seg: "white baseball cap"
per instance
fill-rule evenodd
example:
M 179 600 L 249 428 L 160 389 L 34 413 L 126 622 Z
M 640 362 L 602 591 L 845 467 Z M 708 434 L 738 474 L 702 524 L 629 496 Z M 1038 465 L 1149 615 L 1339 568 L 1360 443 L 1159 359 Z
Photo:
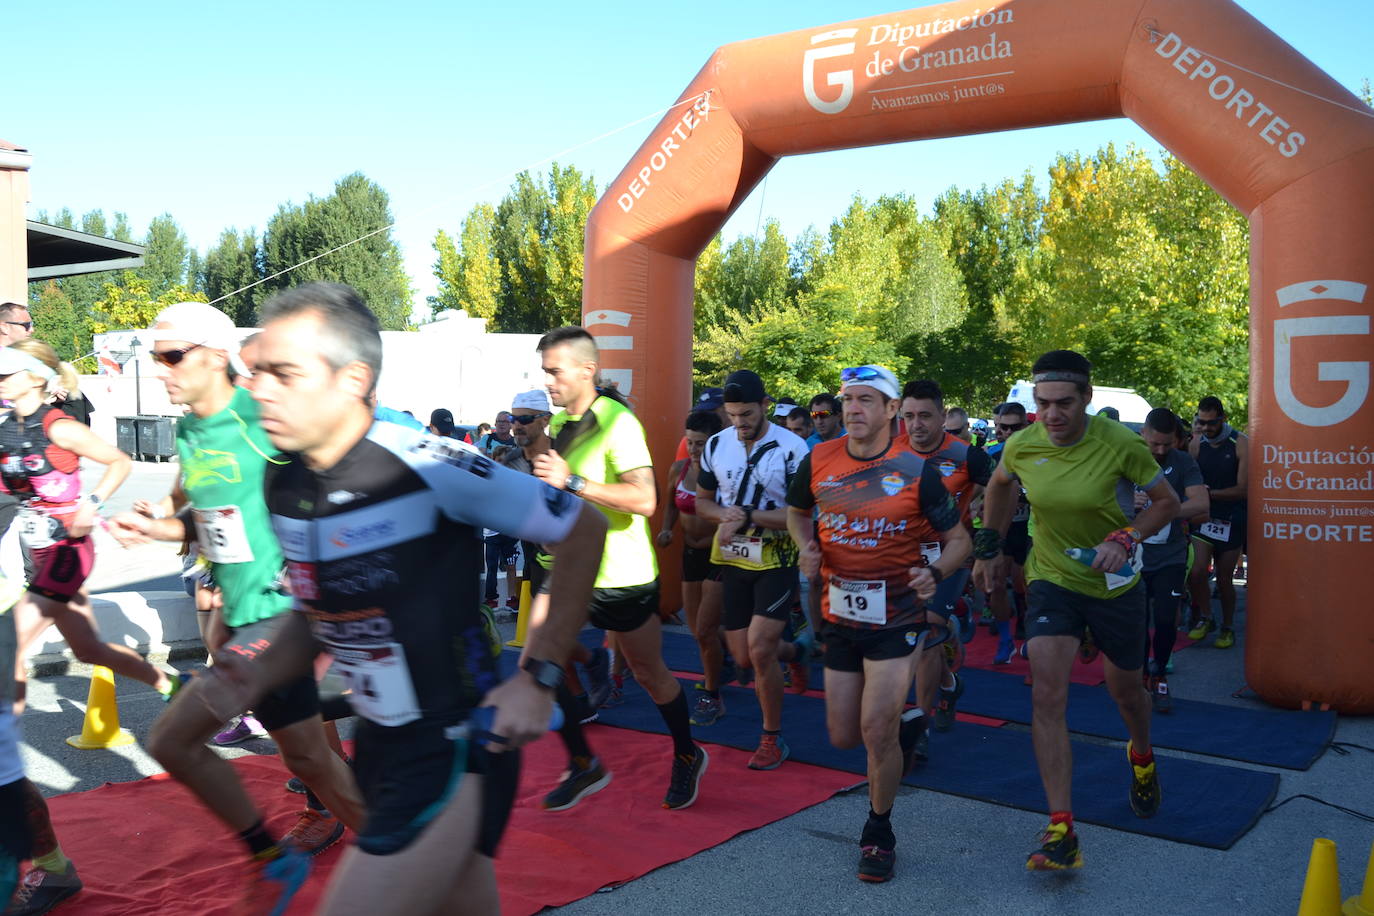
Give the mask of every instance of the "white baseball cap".
M 0 375 L 10 375 L 21 371 L 28 372 L 45 381 L 53 379 L 56 373 L 49 367 L 33 356 L 11 347 L 0 348 Z
M 529 409 L 545 413 L 551 413 L 550 405 L 547 393 L 544 389 L 534 389 L 516 394 L 512 404 L 512 409 Z
M 157 315 L 153 327 L 149 329 L 153 342 L 182 341 L 195 345 L 224 350 L 235 373 L 246 377 L 252 374 L 239 355 L 242 343 L 242 335 L 226 313 L 206 303 L 196 302 L 180 302 L 167 307 Z
M 852 386 L 869 386 L 892 399 L 900 398 L 901 385 L 891 371 L 880 365 L 869 364 L 857 367 L 843 369 L 841 373 L 841 392 Z

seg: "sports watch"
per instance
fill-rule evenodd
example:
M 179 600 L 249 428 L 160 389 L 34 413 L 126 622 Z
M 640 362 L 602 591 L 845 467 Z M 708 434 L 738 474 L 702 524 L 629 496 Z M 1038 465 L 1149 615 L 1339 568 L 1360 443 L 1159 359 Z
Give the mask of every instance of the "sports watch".
M 521 668 L 532 677 L 538 685 L 552 691 L 563 685 L 565 676 L 563 667 L 551 661 L 531 658 L 527 658 L 521 663 Z
M 576 495 L 580 495 L 586 487 L 587 480 L 578 474 L 569 474 L 564 485 L 564 489 Z

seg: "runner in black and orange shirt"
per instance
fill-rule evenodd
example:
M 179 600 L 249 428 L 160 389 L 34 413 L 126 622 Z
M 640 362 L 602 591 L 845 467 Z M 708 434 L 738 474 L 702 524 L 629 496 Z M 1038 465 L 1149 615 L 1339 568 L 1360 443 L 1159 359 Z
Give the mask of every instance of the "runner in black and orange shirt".
M 821 578 L 824 615 L 828 625 L 825 638 L 827 724 L 832 743 L 839 748 L 867 747 L 871 812 L 861 835 L 858 876 L 865 881 L 885 881 L 892 875 L 896 845 L 889 818 L 894 797 L 922 723 L 918 717 L 908 726 L 903 711 L 917 656 L 932 628 L 924 620 L 923 606 L 942 579 L 959 569 L 971 550 L 971 541 L 935 466 L 892 437 L 890 425 L 898 404 L 898 382 L 891 372 L 877 365 L 843 371 L 842 401 L 848 436 L 819 444 L 801 463 L 787 493 L 789 531 L 799 550 L 803 574 Z M 923 558 L 923 545 L 942 543 L 941 557 L 929 566 Z
M 971 539 L 972 528 L 970 506 L 991 477 L 993 463 L 983 450 L 971 445 L 946 428 L 948 419 L 940 386 L 934 381 L 919 380 L 907 383 L 902 392 L 900 414 L 905 424 L 911 449 L 935 466 L 945 487 L 957 502 L 961 520 Z M 924 653 L 918 667 L 916 691 L 918 705 L 933 715 L 933 725 L 940 732 L 952 728 L 956 704 L 963 691 L 963 683 L 949 667 L 945 651 Z M 957 569 L 942 583 L 928 606 L 929 622 L 952 624 L 957 604 L 963 594 L 971 572 L 971 565 Z M 966 642 L 974 635 L 971 616 L 963 622 L 961 638 Z M 938 556 L 938 546 L 926 548 L 928 557 Z

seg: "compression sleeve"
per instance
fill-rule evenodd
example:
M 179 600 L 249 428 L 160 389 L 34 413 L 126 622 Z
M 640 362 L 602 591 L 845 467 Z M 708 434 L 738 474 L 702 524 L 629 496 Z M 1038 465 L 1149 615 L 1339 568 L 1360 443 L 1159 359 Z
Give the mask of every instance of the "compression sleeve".
M 582 501 L 566 491 L 556 489 L 532 476 L 522 474 L 500 465 L 469 444 L 388 423 L 376 423 L 368 437 L 400 458 L 429 486 L 439 510 L 450 519 L 480 528 L 489 528 L 519 539 L 544 544 L 558 544 L 568 535 L 580 511 Z
M 975 485 L 984 486 L 988 484 L 995 466 L 992 460 L 984 450 L 975 446 L 970 446 L 967 456 L 967 467 L 970 481 Z

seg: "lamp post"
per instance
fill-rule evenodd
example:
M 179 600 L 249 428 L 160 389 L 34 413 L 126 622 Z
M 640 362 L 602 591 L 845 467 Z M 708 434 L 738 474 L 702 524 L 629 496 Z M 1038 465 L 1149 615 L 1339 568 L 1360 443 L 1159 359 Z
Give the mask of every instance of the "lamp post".
M 141 372 L 140 363 L 138 358 L 137 351 L 141 344 L 140 340 L 136 336 L 129 340 L 135 366 L 135 373 L 136 385 L 135 389 L 136 401 L 136 415 L 142 415 L 141 404 Z

